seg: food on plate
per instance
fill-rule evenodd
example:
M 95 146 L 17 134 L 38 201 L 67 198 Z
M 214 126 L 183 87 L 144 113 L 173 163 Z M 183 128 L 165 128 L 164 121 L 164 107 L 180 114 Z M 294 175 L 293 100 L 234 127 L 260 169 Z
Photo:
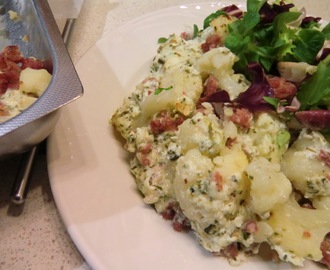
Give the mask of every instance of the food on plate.
M 50 73 L 46 70 L 42 61 L 31 57 L 24 57 L 18 47 L 19 46 L 11 45 L 4 48 L 0 55 L 0 122 L 3 122 L 22 112 L 34 103 L 42 94 L 48 86 L 52 77 Z
M 195 24 L 190 31 L 159 39 L 161 43 L 152 62 L 149 74 L 124 101 L 111 118 L 111 123 L 126 141 L 125 149 L 134 155 L 129 165 L 145 203 L 153 205 L 158 213 L 171 220 L 175 230 L 192 229 L 201 245 L 213 254 L 226 257 L 232 264 L 239 264 L 250 255 L 257 254 L 262 243 L 267 243 L 272 250 L 275 259 L 302 266 L 307 259 L 330 266 L 330 146 L 329 142 L 330 114 L 330 80 L 330 25 L 322 23 L 320 18 L 307 16 L 305 10 L 297 10 L 293 4 L 282 1 L 248 0 L 245 12 L 234 5 L 228 5 L 206 17 L 201 29 Z

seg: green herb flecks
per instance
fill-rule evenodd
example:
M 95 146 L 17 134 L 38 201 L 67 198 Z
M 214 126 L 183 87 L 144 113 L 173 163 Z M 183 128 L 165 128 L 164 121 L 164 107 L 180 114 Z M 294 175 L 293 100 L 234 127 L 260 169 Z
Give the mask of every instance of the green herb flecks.
M 279 147 L 281 148 L 285 147 L 289 144 L 291 136 L 290 135 L 289 131 L 285 130 L 282 130 L 277 136 L 276 141 Z
M 155 95 L 157 95 L 164 91 L 167 91 L 173 89 L 173 86 L 170 86 L 166 88 L 157 88 L 154 92 Z
M 161 44 L 165 43 L 168 39 L 164 37 L 160 37 L 158 40 L 158 43 Z
M 198 36 L 199 30 L 198 26 L 195 24 L 193 26 L 193 38 L 196 38 Z
M 265 96 L 262 98 L 268 103 L 274 106 L 275 109 L 277 109 L 280 103 L 280 100 L 276 98 Z

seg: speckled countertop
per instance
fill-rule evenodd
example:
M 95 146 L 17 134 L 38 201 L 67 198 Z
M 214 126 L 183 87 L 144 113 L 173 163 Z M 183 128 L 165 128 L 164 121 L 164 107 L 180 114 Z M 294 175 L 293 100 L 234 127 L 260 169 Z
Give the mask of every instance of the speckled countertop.
M 0 161 L 0 270 L 13 269 L 17 270 L 36 269 L 90 269 L 87 265 L 67 233 L 55 204 L 50 186 L 48 177 L 45 145 L 43 145 L 38 154 L 27 199 L 23 205 L 12 205 L 9 195 L 19 166 L 20 157 L 16 156 L 9 159 Z M 78 61 L 92 45 L 106 33 L 135 17 L 154 10 L 173 5 L 195 2 L 209 2 L 211 1 L 165 0 L 150 0 L 146 1 L 132 0 L 85 0 L 78 18 L 75 24 L 73 33 L 69 41 L 68 49 L 74 63 Z M 330 0 L 317 0 L 313 1 L 303 0 L 297 0 L 293 2 L 299 7 L 305 6 L 309 13 L 318 15 L 325 19 L 330 20 Z M 61 7 L 68 5 L 72 9 L 77 9 L 82 0 L 49 0 L 52 9 L 60 29 L 63 29 L 68 10 Z M 225 0 L 223 2 L 231 1 Z

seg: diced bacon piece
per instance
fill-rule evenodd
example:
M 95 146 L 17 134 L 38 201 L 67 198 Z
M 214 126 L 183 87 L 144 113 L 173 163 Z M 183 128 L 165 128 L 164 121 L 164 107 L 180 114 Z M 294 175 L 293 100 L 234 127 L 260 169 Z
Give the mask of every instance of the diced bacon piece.
M 281 77 L 275 76 L 269 76 L 268 75 L 267 80 L 270 86 L 274 91 L 274 97 L 280 99 L 288 99 L 292 98 L 296 95 L 297 91 L 297 86 L 292 83 L 285 80 L 286 79 Z
M 182 116 L 174 117 L 171 116 L 169 112 L 164 111 L 159 114 L 157 118 L 150 121 L 150 127 L 153 133 L 153 134 L 158 135 L 166 131 L 172 131 L 176 130 L 179 125 L 183 123 L 184 119 Z
M 229 245 L 225 248 L 225 249 L 221 251 L 221 254 L 227 258 L 231 258 L 233 259 L 237 257 L 239 252 L 238 251 L 238 247 L 237 243 L 233 243 Z
M 19 81 L 21 70 L 21 69 L 18 65 L 13 62 L 9 61 L 7 61 L 7 66 L 5 70 L 4 71 L 6 75 L 8 80 L 8 84 L 7 87 L 13 89 L 18 89 L 19 87 Z
M 160 213 L 164 219 L 168 220 L 172 220 L 174 217 L 176 212 L 175 210 L 176 204 L 173 202 L 171 202 L 171 204 L 170 202 L 164 211 Z
M 219 86 L 218 80 L 212 75 L 210 75 L 208 79 L 205 82 L 205 84 L 203 92 L 203 96 L 208 96 L 216 92 Z
M 187 40 L 191 39 L 191 35 L 190 37 L 189 33 L 185 32 L 182 32 L 180 36 L 182 39 Z
M 237 138 L 228 138 L 226 141 L 225 146 L 226 144 L 226 147 L 230 149 L 233 145 L 237 143 Z
M 212 35 L 208 36 L 205 42 L 206 43 L 201 44 L 202 51 L 205 53 L 214 48 L 218 47 L 221 41 L 221 39 L 219 35 L 215 34 L 210 34 Z
M 210 75 L 206 81 L 205 81 L 202 94 L 200 98 L 197 103 L 197 107 L 199 108 L 202 103 L 206 101 L 209 96 L 215 93 L 218 89 L 219 84 L 218 81 L 215 76 L 211 75 Z
M 5 47 L 1 54 L 7 60 L 17 63 L 21 62 L 23 58 L 22 54 L 19 49 L 18 46 L 13 45 Z
M 190 229 L 191 227 L 189 219 L 187 219 L 183 214 L 181 210 L 180 212 L 176 212 L 176 213 L 172 221 L 172 226 L 174 230 L 180 232 L 186 229 Z
M 190 229 L 190 223 L 189 219 L 185 217 L 181 209 L 179 204 L 176 202 L 170 202 L 166 208 L 161 214 L 164 219 L 173 221 L 172 222 L 172 226 L 174 230 L 180 232 L 186 229 Z
M 258 227 L 256 222 L 254 221 L 249 221 L 245 224 L 244 228 L 245 226 L 245 230 L 247 233 L 251 233 L 251 234 L 259 232 L 258 231 Z
M 7 111 L 5 106 L 3 105 L 5 104 L 0 103 L 0 116 L 9 116 L 9 112 Z
M 233 114 L 230 118 L 231 121 L 242 128 L 247 129 L 252 125 L 253 115 L 251 111 L 250 111 L 246 108 L 234 108 L 233 110 Z
M 146 143 L 148 144 L 142 145 L 144 146 L 140 148 L 139 151 L 139 152 L 143 154 L 147 154 L 151 152 L 152 148 L 152 144 L 150 143 Z
M 24 58 L 20 51 L 18 46 L 12 45 L 14 46 L 6 46 L 0 54 L 0 95 L 4 94 L 8 88 L 15 89 L 19 89 L 19 80 L 20 74 L 22 70 L 28 67 L 34 69 L 40 69 L 44 68 L 43 62 L 32 57 L 28 58 Z
M 0 73 L 0 95 L 4 94 L 6 91 L 7 90 L 9 81 L 7 75 L 4 73 Z
M 8 88 L 10 88 L 17 89 L 19 85 L 19 78 L 21 70 L 21 69 L 17 63 L 16 65 L 16 63 L 6 59 L 2 54 L 0 57 L 0 71 L 1 75 L 0 82 L 0 92 L 1 94 L 5 93 Z
M 212 176 L 212 180 L 216 182 L 217 186 L 217 190 L 220 191 L 223 189 L 223 179 L 221 175 L 217 170 L 216 172 L 214 172 Z
M 1 54 L 0 55 L 0 70 L 4 70 L 7 66 L 7 61 L 5 57 Z
M 330 153 L 321 149 L 319 155 L 320 160 L 327 166 L 330 166 Z
M 41 61 L 34 58 L 28 57 L 30 58 L 25 58 L 22 60 L 22 64 L 21 68 L 23 69 L 27 68 L 38 69 L 43 69 L 44 67 L 44 63 Z
M 151 162 L 147 155 L 139 155 L 139 153 L 137 153 L 137 157 L 139 160 L 141 164 L 142 165 L 146 167 L 146 166 L 150 166 Z
M 327 265 L 329 268 L 330 264 L 330 234 L 328 234 L 324 239 L 322 243 L 320 248 L 322 252 L 323 257 L 320 262 L 323 264 Z
M 148 155 L 152 150 L 152 144 L 148 143 L 144 145 L 138 150 L 138 151 L 136 155 L 138 159 L 143 166 L 149 166 L 151 163 L 151 161 Z

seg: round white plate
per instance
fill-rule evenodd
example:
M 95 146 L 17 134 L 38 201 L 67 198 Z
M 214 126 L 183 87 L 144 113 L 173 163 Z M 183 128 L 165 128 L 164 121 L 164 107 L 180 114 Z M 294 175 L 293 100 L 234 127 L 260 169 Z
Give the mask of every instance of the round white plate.
M 162 219 L 151 207 L 144 204 L 129 170 L 127 153 L 123 149 L 119 136 L 115 134 L 108 122 L 117 107 L 121 105 L 123 100 L 146 75 L 153 56 L 156 52 L 158 38 L 174 33 L 179 33 L 196 24 L 201 28 L 205 17 L 224 5 L 220 3 L 215 4 L 203 3 L 168 8 L 140 17 L 102 38 L 77 64 L 77 69 L 85 89 L 85 95 L 77 101 L 62 109 L 62 116 L 56 129 L 48 140 L 48 166 L 51 185 L 55 200 L 70 235 L 89 265 L 94 269 L 190 269 L 237 269 L 228 264 L 226 259 L 213 256 L 200 247 L 192 233 L 179 233 L 173 230 L 169 221 Z M 251 258 L 238 269 L 292 269 L 288 264 L 274 264 L 265 256 Z M 316 264 L 308 264 L 304 269 L 317 269 Z

